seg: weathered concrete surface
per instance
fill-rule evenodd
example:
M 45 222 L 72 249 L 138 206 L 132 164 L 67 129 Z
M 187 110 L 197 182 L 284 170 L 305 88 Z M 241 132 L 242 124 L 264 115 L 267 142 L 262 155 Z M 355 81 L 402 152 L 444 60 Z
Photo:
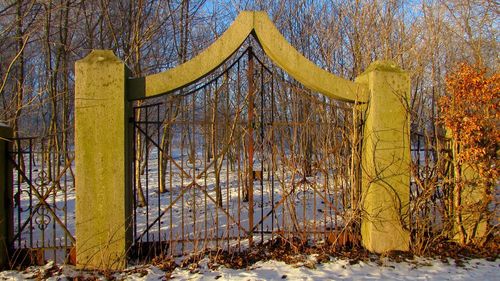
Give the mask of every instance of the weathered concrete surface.
M 131 240 L 130 222 L 131 206 L 130 168 L 129 161 L 130 150 L 128 144 L 128 115 L 129 111 L 125 88 L 127 71 L 125 64 L 110 51 L 94 50 L 85 58 L 76 62 L 75 71 L 76 78 L 75 99 L 75 138 L 76 194 L 76 246 L 77 266 L 81 268 L 118 269 L 123 268 L 126 264 L 125 256 Z
M 410 148 L 409 115 L 407 111 L 410 89 L 409 75 L 392 63 L 379 61 L 371 64 L 365 72 L 357 78 L 355 82 L 367 85 L 370 91 L 369 102 L 366 106 L 362 155 L 362 204 L 363 208 L 362 227 L 362 236 L 363 244 L 369 251 L 381 253 L 393 250 L 409 251 L 409 233 L 403 229 L 403 222 L 406 218 L 409 199 L 410 165 Z
M 12 133 L 11 129 L 3 124 L 0 124 L 0 269 L 8 267 L 9 248 L 13 233 L 12 206 L 12 171 L 7 159 L 7 151 L 9 142 L 8 138 L 12 137 Z
M 284 70 L 291 76 L 308 88 L 331 98 L 338 100 L 352 102 L 366 102 L 368 98 L 368 90 L 364 86 L 334 75 L 331 73 L 322 69 L 306 58 L 291 45 L 283 36 L 275 26 L 269 17 L 266 12 L 254 12 L 254 28 L 255 34 L 258 40 L 266 54 L 274 63 Z
M 466 185 L 463 186 L 461 200 L 463 208 L 461 213 L 462 217 L 462 222 L 466 235 L 466 243 L 472 242 L 472 240 L 480 241 L 484 239 L 488 231 L 488 218 L 484 217 L 483 209 L 486 196 L 487 188 L 485 185 L 481 184 L 479 179 L 480 175 L 470 164 L 464 163 L 461 168 L 461 172 Z M 460 242 L 459 228 L 455 221 L 455 234 L 454 239 L 458 242 Z
M 155 96 L 173 91 L 189 84 L 203 77 L 219 66 L 238 50 L 248 36 L 253 32 L 266 53 L 271 59 L 275 63 L 293 77 L 310 89 L 339 100 L 350 101 L 367 102 L 368 92 L 364 86 L 336 76 L 320 68 L 300 54 L 279 32 L 265 12 L 251 11 L 242 11 L 229 28 L 210 46 L 194 58 L 187 62 L 167 71 L 140 78 L 131 79 L 129 83 L 130 90 L 129 95 L 131 100 Z

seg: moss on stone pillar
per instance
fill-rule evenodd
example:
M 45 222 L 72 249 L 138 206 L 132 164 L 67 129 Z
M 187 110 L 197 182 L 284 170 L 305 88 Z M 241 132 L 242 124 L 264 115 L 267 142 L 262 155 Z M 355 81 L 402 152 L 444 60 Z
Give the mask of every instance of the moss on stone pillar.
M 356 82 L 367 86 L 370 92 L 369 101 L 364 107 L 364 129 L 362 155 L 362 228 L 362 242 L 365 248 L 373 252 L 382 253 L 394 250 L 409 251 L 409 233 L 404 228 L 407 218 L 407 211 L 409 200 L 410 166 L 410 144 L 408 104 L 410 88 L 409 78 L 407 73 L 403 71 L 393 63 L 384 61 L 378 61 L 371 64 L 365 72 L 357 78 Z
M 479 179 L 480 175 L 473 167 L 471 164 L 466 163 L 461 166 L 462 179 L 464 183 L 461 196 L 462 208 L 461 217 L 462 225 L 465 231 L 466 237 L 465 242 L 468 243 L 475 241 L 484 242 L 488 233 L 488 221 L 489 217 L 485 209 L 488 203 L 487 186 Z M 460 243 L 459 226 L 455 225 L 455 232 L 454 239 Z M 458 215 L 456 211 L 454 215 Z
M 94 50 L 85 58 L 76 62 L 75 69 L 76 80 L 75 93 L 75 133 L 76 197 L 76 252 L 77 264 L 78 268 L 119 269 L 126 266 L 126 253 L 129 248 L 131 239 L 131 200 L 129 146 L 128 124 L 129 106 L 126 96 L 126 81 L 128 71 L 124 63 L 110 51 Z

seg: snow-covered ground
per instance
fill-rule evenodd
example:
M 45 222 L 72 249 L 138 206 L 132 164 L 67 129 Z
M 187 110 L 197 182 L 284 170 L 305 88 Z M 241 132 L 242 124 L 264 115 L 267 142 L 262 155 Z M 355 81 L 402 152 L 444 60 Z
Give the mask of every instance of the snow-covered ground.
M 416 258 L 412 260 L 398 263 L 382 259 L 376 262 L 361 262 L 353 264 L 348 260 L 332 259 L 328 262 L 321 264 L 305 266 L 301 264 L 288 265 L 283 262 L 275 261 L 258 262 L 249 268 L 236 270 L 220 267 L 216 270 L 208 269 L 207 260 L 202 260 L 198 269 L 193 273 L 187 269 L 176 269 L 170 274 L 150 265 L 129 268 L 121 272 L 110 275 L 119 280 L 167 280 L 168 276 L 174 280 L 292 280 L 482 280 L 500 280 L 500 261 L 487 261 L 483 259 L 472 259 L 459 266 L 452 260 L 445 262 L 438 260 L 423 258 Z M 0 280 L 21 280 L 38 278 L 49 280 L 72 280 L 76 277 L 93 278 L 97 277 L 98 280 L 106 280 L 105 276 L 98 273 L 77 271 L 71 266 L 54 267 L 52 262 L 42 267 L 32 267 L 22 272 L 16 271 L 6 271 L 0 272 Z

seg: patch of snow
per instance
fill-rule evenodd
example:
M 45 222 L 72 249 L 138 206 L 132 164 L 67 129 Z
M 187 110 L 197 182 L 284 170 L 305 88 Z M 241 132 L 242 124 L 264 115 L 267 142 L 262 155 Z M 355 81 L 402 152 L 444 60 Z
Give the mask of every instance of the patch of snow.
M 479 278 L 483 280 L 500 280 L 499 261 L 491 262 L 480 259 L 471 260 L 462 267 L 457 267 L 452 262 L 448 264 L 441 261 L 421 258 L 414 261 L 398 263 L 392 262 L 385 262 L 382 266 L 371 262 L 362 262 L 352 265 L 346 260 L 336 259 L 330 262 L 318 265 L 315 269 L 302 266 L 291 265 L 278 261 L 257 262 L 249 270 L 237 270 L 222 268 L 216 271 L 204 271 L 194 274 L 184 269 L 176 269 L 171 275 L 177 280 L 219 280 L 332 280 L 452 280 L 475 280 Z
M 417 258 L 409 261 L 398 263 L 382 259 L 378 262 L 361 262 L 353 264 L 348 260 L 332 258 L 330 262 L 317 265 L 315 269 L 297 264 L 290 265 L 283 262 L 274 260 L 263 262 L 259 262 L 246 269 L 232 269 L 221 267 L 216 270 L 208 269 L 208 258 L 204 260 L 200 261 L 198 270 L 193 271 L 188 268 L 184 269 L 178 268 L 169 274 L 152 265 L 148 265 L 132 267 L 120 272 L 114 273 L 113 277 L 120 280 L 142 281 L 157 280 L 167 280 L 169 276 L 175 280 L 248 280 L 254 281 L 261 280 L 500 280 L 500 260 L 492 261 L 481 259 L 472 259 L 465 262 L 463 266 L 457 266 L 452 259 L 447 262 L 426 258 Z M 77 271 L 74 266 L 64 265 L 53 271 L 54 265 L 52 262 L 44 266 L 30 267 L 22 272 L 10 270 L 0 272 L 0 280 L 22 280 L 38 278 L 48 271 L 52 271 L 53 276 L 46 276 L 47 280 L 72 280 L 76 277 L 106 280 L 104 275 L 90 271 Z M 310 256 L 307 260 L 315 260 L 315 256 Z

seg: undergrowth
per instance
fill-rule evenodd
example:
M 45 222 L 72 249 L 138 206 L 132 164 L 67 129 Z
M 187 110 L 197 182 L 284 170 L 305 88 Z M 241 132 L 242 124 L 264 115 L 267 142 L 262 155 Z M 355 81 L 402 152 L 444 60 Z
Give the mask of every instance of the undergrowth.
M 394 251 L 383 254 L 375 254 L 371 253 L 359 245 L 346 245 L 339 247 L 319 246 L 311 246 L 306 243 L 294 243 L 278 238 L 254 246 L 250 249 L 239 251 L 221 251 L 207 251 L 194 254 L 183 259 L 180 263 L 176 263 L 175 259 L 170 256 L 162 255 L 155 257 L 150 263 L 169 274 L 179 267 L 189 270 L 194 273 L 199 271 L 204 262 L 209 269 L 215 270 L 222 266 L 233 269 L 250 269 L 256 262 L 272 260 L 280 261 L 298 266 L 304 266 L 310 268 L 314 268 L 319 264 L 330 261 L 336 258 L 348 260 L 350 265 L 362 262 L 374 262 L 382 265 L 385 261 L 402 262 L 412 262 L 416 256 L 410 252 Z M 457 243 L 445 239 L 436 242 L 421 257 L 435 258 L 447 263 L 454 259 L 456 266 L 462 266 L 465 260 L 476 258 L 484 258 L 490 261 L 494 261 L 500 256 L 499 238 L 493 238 L 483 247 L 461 246 Z

